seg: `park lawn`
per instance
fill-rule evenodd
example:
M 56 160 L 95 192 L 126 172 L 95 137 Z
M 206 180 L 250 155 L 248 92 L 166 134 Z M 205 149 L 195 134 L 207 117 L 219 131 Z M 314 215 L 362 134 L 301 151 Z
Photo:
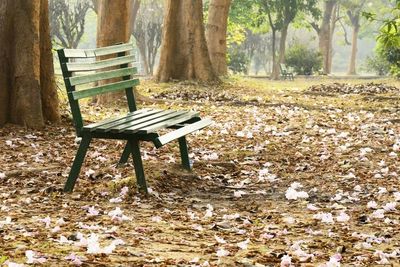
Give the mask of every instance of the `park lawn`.
M 143 81 L 139 89 L 143 95 L 159 99 L 145 103 L 154 107 L 199 110 L 203 117 L 213 117 L 214 125 L 188 138 L 194 167 L 194 173 L 183 172 L 179 167 L 178 145 L 170 144 L 158 150 L 148 143 L 143 144 L 145 171 L 152 192 L 147 198 L 136 193 L 133 166 L 117 168 L 115 164 L 124 146 L 122 142 L 96 140 L 91 146 L 74 193 L 65 195 L 61 191 L 77 148 L 77 142 L 65 99 L 62 104 L 63 123 L 47 127 L 43 130 L 27 130 L 14 126 L 6 126 L 0 133 L 0 223 L 0 261 L 26 262 L 25 252 L 29 250 L 46 259 L 45 265 L 69 265 L 73 254 L 87 265 L 180 265 L 273 266 L 289 260 L 296 266 L 317 266 L 321 264 L 339 262 L 345 266 L 353 264 L 368 265 L 400 261 L 400 221 L 400 91 L 387 94 L 353 94 L 311 93 L 306 89 L 313 84 L 340 82 L 355 84 L 372 82 L 368 80 L 298 79 L 291 81 L 277 81 L 234 77 L 224 81 L 223 85 L 207 85 L 190 82 L 155 84 L 151 81 Z M 119 104 L 105 110 L 88 103 L 84 109 L 90 122 L 125 111 Z M 87 239 L 95 233 L 102 248 L 116 242 L 111 254 L 90 254 L 85 243 L 77 241 L 81 234 Z M 397 81 L 385 79 L 376 81 L 400 87 Z

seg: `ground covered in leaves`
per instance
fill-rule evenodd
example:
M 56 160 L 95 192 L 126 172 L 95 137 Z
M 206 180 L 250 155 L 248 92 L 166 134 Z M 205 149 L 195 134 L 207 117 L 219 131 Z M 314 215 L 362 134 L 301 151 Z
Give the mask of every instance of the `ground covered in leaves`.
M 125 144 L 117 141 L 93 141 L 73 194 L 63 194 L 62 189 L 79 142 L 66 111 L 62 124 L 50 126 L 43 130 L 28 130 L 10 125 L 0 130 L 0 264 L 15 266 L 34 264 L 49 266 L 77 265 L 90 266 L 286 266 L 367 266 L 385 264 L 396 266 L 400 260 L 400 92 L 395 88 L 375 90 L 367 86 L 349 86 L 342 90 L 330 80 L 297 79 L 293 82 L 273 82 L 265 80 L 246 80 L 232 78 L 221 85 L 207 86 L 193 83 L 155 84 L 146 80 L 140 88 L 141 93 L 163 100 L 150 104 L 162 108 L 199 110 L 203 117 L 211 117 L 215 122 L 213 126 L 188 137 L 195 172 L 189 173 L 180 169 L 177 144 L 171 143 L 158 150 L 148 143 L 141 145 L 150 192 L 148 198 L 137 193 L 132 165 L 117 168 L 116 163 Z M 88 104 L 84 109 L 90 121 L 125 111 L 117 106 L 105 109 Z M 377 81 L 392 86 L 400 86 L 394 80 Z M 350 84 L 364 84 L 369 81 L 344 81 Z

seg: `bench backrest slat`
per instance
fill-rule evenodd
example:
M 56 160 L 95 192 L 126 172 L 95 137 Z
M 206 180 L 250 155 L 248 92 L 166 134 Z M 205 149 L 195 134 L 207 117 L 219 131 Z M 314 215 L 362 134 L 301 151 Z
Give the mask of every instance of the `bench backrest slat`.
M 103 60 L 94 62 L 84 63 L 67 63 L 67 69 L 72 72 L 91 71 L 99 70 L 105 68 L 113 67 L 118 66 L 122 64 L 128 64 L 133 62 L 134 60 L 134 56 L 124 56 L 122 57 L 118 57 L 116 58 Z
M 139 80 L 137 79 L 130 79 L 132 80 L 127 80 L 120 82 L 112 83 L 105 85 L 91 88 L 77 91 L 70 92 L 73 96 L 73 100 L 78 100 L 84 98 L 90 97 L 106 93 L 114 92 L 123 89 L 131 88 L 139 84 Z
M 86 58 L 103 56 L 124 52 L 129 52 L 133 49 L 132 44 L 120 44 L 122 45 L 117 45 L 113 46 L 94 49 L 64 49 L 64 51 L 65 57 L 70 58 Z
M 69 80 L 71 85 L 73 86 L 78 85 L 95 82 L 107 79 L 109 79 L 126 76 L 136 74 L 137 72 L 137 68 L 135 67 L 129 67 L 127 68 L 119 69 L 115 70 L 102 72 L 91 74 L 79 76 L 70 77 Z

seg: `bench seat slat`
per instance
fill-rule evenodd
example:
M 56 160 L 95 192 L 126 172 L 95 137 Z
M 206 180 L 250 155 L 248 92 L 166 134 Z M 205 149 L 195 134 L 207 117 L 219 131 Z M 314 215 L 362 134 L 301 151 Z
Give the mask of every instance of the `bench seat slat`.
M 66 63 L 66 64 L 68 71 L 72 72 L 83 71 L 93 71 L 105 68 L 117 66 L 124 64 L 128 64 L 134 62 L 134 56 L 128 55 L 130 56 L 124 56 L 111 59 L 102 60 L 94 62 L 82 63 Z
M 199 116 L 199 112 L 189 112 L 187 113 L 182 115 L 156 124 L 142 128 L 137 132 L 141 134 L 146 134 L 152 132 L 154 132 L 158 130 L 163 128 L 167 128 L 177 124 L 182 123 L 189 120 L 194 117 L 198 117 Z
M 78 100 L 84 98 L 91 97 L 97 95 L 116 91 L 133 87 L 139 84 L 139 80 L 137 79 L 130 79 L 132 80 L 127 80 L 119 82 L 113 83 L 112 83 L 105 85 L 77 91 L 70 92 L 72 95 L 74 100 Z
M 144 108 L 146 109 L 141 109 L 127 114 L 115 117 L 112 117 L 98 122 L 89 124 L 83 127 L 83 129 L 87 130 L 91 130 L 91 131 L 96 128 L 109 123 L 123 119 L 127 117 L 136 116 L 140 114 L 142 114 L 146 112 L 153 111 L 152 109 Z
M 150 114 L 146 114 L 145 116 L 136 117 L 133 119 L 129 118 L 117 121 L 110 124 L 105 125 L 101 126 L 96 129 L 97 131 L 106 132 L 110 131 L 119 132 L 119 130 L 138 124 L 142 122 L 146 121 L 174 112 L 173 110 L 160 110 L 157 112 L 151 112 Z
M 188 113 L 188 111 L 175 111 L 175 112 L 164 116 L 135 125 L 128 128 L 123 129 L 119 132 L 123 132 L 128 134 L 137 133 L 140 129 L 144 127 L 153 125 L 160 122 L 166 121 Z
M 109 131 L 115 133 L 123 133 L 121 132 L 128 133 L 126 129 L 131 127 L 135 127 L 138 125 L 143 125 L 143 124 L 147 125 L 151 124 L 151 121 L 158 120 L 155 122 L 157 122 L 170 115 L 173 114 L 174 117 L 177 112 L 178 111 L 172 110 L 165 110 L 161 112 L 150 116 L 145 117 L 141 119 L 128 122 L 124 124 L 121 124 L 117 126 L 106 129 L 106 131 Z
M 125 124 L 143 119 L 144 119 L 151 116 L 157 116 L 157 114 L 159 114 L 163 112 L 162 110 L 150 110 L 150 111 L 133 116 L 129 116 L 116 120 L 107 123 L 99 126 L 95 128 L 91 129 L 91 131 L 97 131 L 104 132 L 119 126 L 121 125 L 125 125 Z
M 207 118 L 194 123 L 173 131 L 159 137 L 155 139 L 154 143 L 157 148 L 158 148 L 174 140 L 196 131 L 206 127 L 212 124 L 212 120 Z
M 75 76 L 70 78 L 69 77 L 70 83 L 72 86 L 89 83 L 107 79 L 115 78 L 136 74 L 137 72 L 137 68 L 135 67 L 128 67 L 130 68 L 119 69 L 110 71 L 106 71 L 93 74 L 79 76 Z

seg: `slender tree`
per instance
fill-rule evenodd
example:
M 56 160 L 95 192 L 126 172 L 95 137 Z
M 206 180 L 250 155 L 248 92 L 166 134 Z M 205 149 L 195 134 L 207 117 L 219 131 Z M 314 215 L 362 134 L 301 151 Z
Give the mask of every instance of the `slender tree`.
M 164 82 L 172 79 L 185 80 L 218 81 L 218 78 L 212 67 L 205 36 L 203 18 L 202 0 L 179 1 L 175 0 L 166 0 L 163 28 L 163 38 L 161 47 L 160 64 L 155 78 L 158 81 Z
M 350 75 L 356 75 L 356 60 L 358 48 L 358 39 L 360 28 L 360 22 L 361 14 L 363 10 L 366 0 L 349 0 L 347 1 L 342 1 L 342 5 L 343 4 L 347 10 L 347 14 L 352 30 L 351 53 L 349 64 L 348 73 Z
M 138 12 L 133 33 L 140 55 L 141 59 L 142 67 L 144 73 L 153 75 L 153 73 L 156 57 L 158 53 L 158 50 L 161 44 L 162 28 L 162 20 L 163 8 L 162 1 L 158 0 L 152 0 L 150 1 L 143 2 Z
M 286 40 L 289 27 L 299 12 L 309 13 L 313 16 L 318 15 L 319 10 L 315 7 L 317 0 L 305 0 L 307 1 L 299 0 L 261 0 L 262 6 L 267 14 L 268 19 L 272 32 L 272 44 L 273 62 L 273 66 L 272 79 L 278 79 L 280 71 L 279 70 L 279 63 L 283 63 L 285 54 L 286 46 Z M 278 32 L 280 33 L 279 50 L 279 55 L 277 59 L 276 55 L 276 34 Z
M 92 7 L 92 3 L 88 0 L 79 1 L 71 5 L 68 1 L 62 0 L 50 0 L 50 19 L 51 33 L 52 39 L 60 43 L 62 47 L 67 48 L 77 48 L 80 41 L 84 33 L 85 29 L 85 20 L 88 10 Z
M 227 31 L 228 17 L 231 0 L 211 0 L 210 3 L 208 13 L 208 21 L 206 27 L 206 35 L 208 48 L 212 65 L 217 75 L 227 75 L 227 39 Z
M 47 0 L 28 1 L 24 0 L 1 0 L 0 5 L 0 93 L 0 127 L 8 122 L 35 128 L 42 127 L 47 121 L 56 122 L 59 120 L 58 102 L 57 93 L 54 81 L 53 59 L 51 50 L 51 46 L 48 11 L 48 4 Z
M 332 18 L 335 13 L 335 8 L 338 0 L 325 0 L 324 3 L 322 18 L 320 25 L 315 21 L 310 24 L 314 28 L 318 35 L 319 41 L 319 49 L 321 54 L 323 58 L 323 73 L 327 74 L 331 73 L 332 45 L 332 37 L 334 32 L 332 29 L 332 23 L 337 21 Z

